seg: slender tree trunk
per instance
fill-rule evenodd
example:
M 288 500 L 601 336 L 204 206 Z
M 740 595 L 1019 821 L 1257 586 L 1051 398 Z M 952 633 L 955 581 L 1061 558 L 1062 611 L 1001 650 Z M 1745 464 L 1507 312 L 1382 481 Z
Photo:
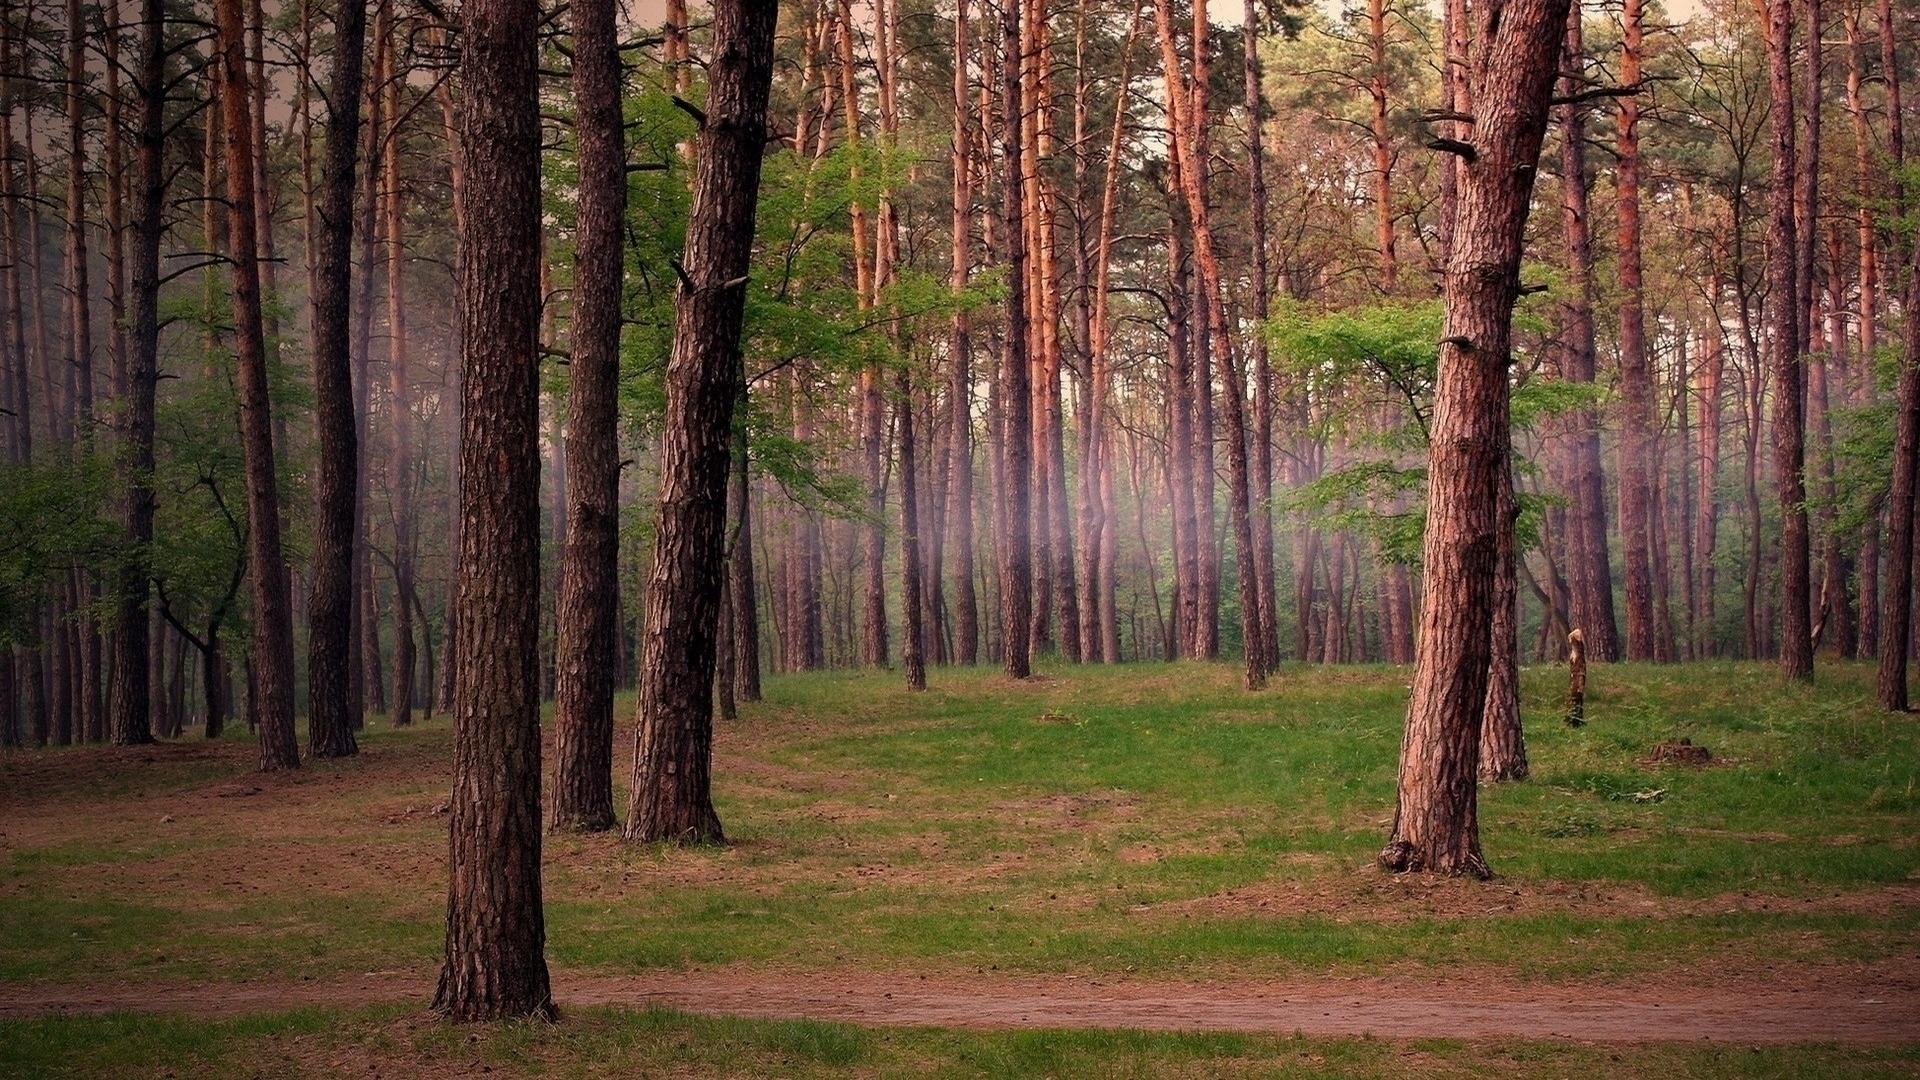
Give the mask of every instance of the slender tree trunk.
M 972 411 L 973 385 L 970 322 L 967 310 L 958 307 L 952 317 L 948 401 L 950 413 L 950 472 L 947 523 L 951 531 L 954 608 L 954 656 L 957 663 L 970 666 L 978 662 L 979 615 L 974 583 L 974 493 Z M 957 292 L 969 285 L 973 182 L 970 164 L 970 134 L 966 120 L 970 108 L 967 77 L 969 0 L 957 0 L 954 46 L 953 157 L 952 268 L 948 285 Z
M 1509 379 L 1512 307 L 1518 294 L 1522 243 L 1553 78 L 1568 14 L 1567 0 L 1510 0 L 1501 6 L 1476 11 L 1476 52 L 1471 75 L 1475 118 L 1471 157 L 1464 157 L 1445 290 L 1447 305 L 1432 435 L 1421 618 L 1415 677 L 1401 752 L 1398 801 L 1382 865 L 1391 870 L 1488 875 L 1478 836 L 1475 777 L 1491 653 L 1500 534 L 1510 524 L 1501 518 L 1501 478 L 1509 466 Z
M 1780 511 L 1780 665 L 1782 675 L 1792 681 L 1812 678 L 1810 609 L 1810 546 L 1804 479 L 1804 389 L 1800 330 L 1804 317 L 1799 297 L 1797 224 L 1792 194 L 1796 180 L 1795 104 L 1791 79 L 1793 0 L 1768 0 L 1769 122 L 1772 132 L 1772 191 L 1769 228 L 1767 322 L 1772 354 L 1773 406 L 1772 449 Z
M 389 441 L 389 500 L 393 525 L 392 566 L 394 581 L 394 644 L 392 694 L 389 704 L 392 723 L 397 727 L 411 724 L 416 661 L 415 629 L 413 619 L 414 568 L 412 379 L 405 283 L 406 261 L 404 207 L 399 146 L 402 76 L 396 73 L 385 87 L 385 114 L 394 119 L 390 137 L 393 147 L 383 160 L 384 230 L 388 311 Z M 400 28 L 390 23 L 385 44 L 390 69 L 395 66 Z
M 1573 495 L 1573 526 L 1569 531 L 1569 558 L 1572 582 L 1572 619 L 1582 631 L 1594 660 L 1614 660 L 1621 656 L 1614 612 L 1604 475 L 1598 427 L 1592 409 L 1579 409 L 1568 416 Z M 1589 212 L 1585 110 L 1572 102 L 1559 108 L 1560 134 L 1561 225 L 1569 259 L 1570 295 L 1562 314 L 1563 339 L 1562 377 L 1577 383 L 1593 383 L 1595 376 L 1593 261 Z M 1586 63 L 1579 6 L 1570 5 L 1563 60 L 1569 74 L 1560 81 L 1561 94 L 1569 98 L 1582 90 L 1579 75 Z
M 729 446 L 742 366 L 740 340 L 767 117 L 777 6 L 774 0 L 716 0 L 709 89 L 699 144 L 684 263 L 677 299 L 673 352 L 666 375 L 667 413 L 660 440 L 661 493 L 653 565 L 647 594 L 646 634 L 632 789 L 626 833 L 629 840 L 719 844 L 725 838 L 710 796 L 712 685 L 721 584 Z
M 215 8 L 222 67 L 221 88 L 228 210 L 228 237 L 241 429 L 247 493 L 248 543 L 253 625 L 250 654 L 255 683 L 261 770 L 268 771 L 297 767 L 299 760 L 294 724 L 293 647 L 287 575 L 282 553 L 279 504 L 256 231 L 253 128 L 249 98 L 251 89 L 245 54 L 246 30 L 243 0 L 218 0 Z
M 359 644 L 353 633 L 355 531 L 359 441 L 354 404 L 350 339 L 351 275 L 356 153 L 359 145 L 366 15 L 365 0 L 345 0 L 337 14 L 327 97 L 329 119 L 317 219 L 312 360 L 318 454 L 313 565 L 309 588 L 309 749 L 316 757 L 341 757 L 358 753 L 354 733 L 357 705 L 351 686 L 352 657 Z
M 1259 600 L 1258 618 L 1265 655 L 1261 658 L 1266 671 L 1272 672 L 1279 663 L 1277 598 L 1274 555 L 1273 507 L 1273 380 L 1265 333 L 1256 331 L 1251 340 L 1254 388 L 1253 471 L 1254 556 Z M 1253 318 L 1258 328 L 1270 318 L 1271 288 L 1268 260 L 1268 205 L 1263 138 L 1265 111 L 1263 75 L 1259 53 L 1260 6 L 1253 0 L 1245 0 L 1243 18 L 1243 87 L 1246 112 L 1251 230 L 1251 258 Z M 1396 588 L 1405 589 L 1405 571 L 1397 566 Z
M 729 599 L 731 610 L 731 646 L 733 653 L 735 692 L 739 700 L 751 702 L 762 700 L 758 609 L 754 583 L 753 526 L 750 494 L 749 451 L 745 421 L 747 389 L 743 372 L 738 413 L 731 437 L 731 463 L 729 478 L 727 515 L 732 529 L 729 545 Z
M 1265 686 L 1266 649 L 1260 633 L 1258 589 L 1249 506 L 1249 486 L 1243 380 L 1234 360 L 1225 309 L 1223 276 L 1214 246 L 1208 205 L 1205 130 L 1207 115 L 1205 88 L 1209 80 L 1209 24 L 1203 5 L 1195 9 L 1193 27 L 1193 71 L 1191 85 L 1183 89 L 1177 77 L 1178 66 L 1167 1 L 1155 5 L 1174 131 L 1187 133 L 1178 153 L 1195 245 L 1195 257 L 1212 352 L 1220 361 L 1226 414 L 1229 466 L 1229 523 L 1235 538 L 1246 688 L 1255 689 Z M 1198 383 L 1201 397 L 1206 394 L 1206 383 Z
M 470 177 L 463 210 L 461 303 L 465 313 L 460 578 L 461 634 L 457 653 L 454 780 L 451 806 L 445 958 L 434 1003 L 437 1012 L 462 1021 L 554 1015 L 546 964 L 541 886 L 540 745 L 537 663 L 540 574 L 537 327 L 541 302 L 533 259 L 539 240 L 539 127 L 536 71 L 538 7 L 532 0 L 467 0 L 462 10 L 460 70 L 466 89 L 460 139 Z
M 167 182 L 164 142 L 166 28 L 162 0 L 141 0 L 140 115 L 136 146 L 136 194 L 132 264 L 132 329 L 121 444 L 122 460 L 128 481 L 124 505 L 129 557 L 123 562 L 117 585 L 116 658 L 110 702 L 112 740 L 117 746 L 150 743 L 149 620 L 150 545 L 154 518 L 155 405 L 159 339 L 159 250 L 164 227 L 162 208 Z
M 1627 655 L 1630 660 L 1655 659 L 1657 630 L 1651 562 L 1653 502 L 1651 466 L 1654 414 L 1652 363 L 1646 343 L 1641 252 L 1639 119 L 1641 107 L 1635 94 L 1620 98 L 1616 177 L 1617 237 L 1621 294 L 1620 333 L 1622 402 L 1619 450 L 1620 510 L 1623 559 L 1626 569 Z M 1641 79 L 1642 17 L 1640 0 L 1625 0 L 1620 77 L 1624 85 L 1635 86 Z
M 1920 238 L 1909 244 L 1910 267 L 1902 309 L 1910 314 L 1904 321 L 1896 396 L 1896 433 L 1892 483 L 1889 494 L 1886 564 L 1881 583 L 1878 647 L 1877 700 L 1882 709 L 1899 712 L 1909 710 L 1908 665 L 1912 634 L 1916 529 L 1916 474 L 1920 472 L 1920 320 L 1911 313 L 1920 312 Z M 1905 165 L 1900 69 L 1897 65 L 1890 0 L 1880 0 L 1878 10 L 1882 41 L 1881 52 L 1888 121 L 1888 148 L 1895 167 L 1894 205 L 1903 205 L 1905 190 L 1898 169 Z
M 573 83 L 580 173 L 569 374 L 566 492 L 568 526 L 562 559 L 556 651 L 555 766 L 551 827 L 600 832 L 613 826 L 612 763 L 614 672 L 608 659 L 613 649 L 620 592 L 618 581 L 618 400 L 626 190 L 624 135 L 615 0 L 576 0 L 571 10 L 574 27 Z
M 1000 485 L 1004 519 L 998 524 L 1002 653 L 1007 674 L 1018 679 L 1030 676 L 1032 568 L 1029 518 L 1032 432 L 1027 313 L 1027 256 L 1023 201 L 1023 141 L 1021 107 L 1021 5 L 1033 0 L 1003 3 L 1002 21 L 1001 90 L 1003 157 L 1003 221 L 1008 267 L 1007 322 L 1000 374 L 1001 464 Z

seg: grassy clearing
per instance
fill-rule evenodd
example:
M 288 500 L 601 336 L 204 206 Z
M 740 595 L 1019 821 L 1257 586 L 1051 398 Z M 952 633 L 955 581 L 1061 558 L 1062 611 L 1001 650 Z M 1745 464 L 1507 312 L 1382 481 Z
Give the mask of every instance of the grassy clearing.
M 127 1015 L 0 1022 L 0 1073 L 21 1077 L 193 1076 L 197 1078 L 366 1075 L 471 1076 L 486 1073 L 564 1077 L 668 1074 L 686 1077 L 777 1076 L 1056 1077 L 1277 1076 L 1311 1078 L 1602 1076 L 1867 1078 L 1912 1076 L 1916 1060 L 1913 1048 L 1831 1047 L 1618 1046 L 1559 1042 L 1474 1042 L 1043 1030 L 979 1032 L 921 1028 L 872 1028 L 804 1021 L 775 1022 L 697 1017 L 671 1011 L 579 1010 L 557 1025 L 511 1024 L 480 1028 L 452 1027 L 397 1009 L 306 1011 L 215 1021 Z
M 985 672 L 934 671 L 932 692 L 908 696 L 893 672 L 782 677 L 720 737 L 716 796 L 734 846 L 716 852 L 628 846 L 609 836 L 551 836 L 546 852 L 550 959 L 562 967 L 614 971 L 722 963 L 809 969 L 845 965 L 937 971 L 1088 972 L 1200 978 L 1486 968 L 1508 979 L 1718 977 L 1794 962 L 1899 964 L 1920 958 L 1920 724 L 1874 711 L 1868 668 L 1827 665 L 1812 688 L 1783 688 L 1765 665 L 1596 668 L 1584 730 L 1558 723 L 1562 671 L 1530 668 L 1523 679 L 1534 779 L 1483 794 L 1483 839 L 1500 880 L 1491 885 L 1388 880 L 1371 869 L 1390 812 L 1406 671 L 1386 668 L 1288 669 L 1266 693 L 1244 694 L 1230 665 L 1052 669 L 1028 686 Z M 258 778 L 241 742 L 131 753 L 78 749 L 0 760 L 0 981 L 209 980 L 428 967 L 437 958 L 442 910 L 448 728 L 439 720 L 404 731 L 369 730 L 361 759 L 311 763 L 296 778 Z M 1683 735 L 1712 749 L 1717 763 L 1700 770 L 1643 764 L 1652 744 Z

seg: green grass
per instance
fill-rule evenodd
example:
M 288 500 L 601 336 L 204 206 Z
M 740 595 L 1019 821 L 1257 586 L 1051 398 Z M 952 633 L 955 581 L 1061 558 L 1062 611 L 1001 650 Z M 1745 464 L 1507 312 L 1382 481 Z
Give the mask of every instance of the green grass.
M 1048 1030 L 981 1032 L 920 1028 L 870 1028 L 806 1021 L 779 1022 L 697 1017 L 671 1011 L 580 1010 L 556 1025 L 517 1023 L 478 1028 L 449 1026 L 391 1008 L 295 1012 L 222 1020 L 123 1015 L 0 1022 L 0 1073 L 12 1077 L 221 1077 L 370 1075 L 671 1076 L 1085 1077 L 1268 1076 L 1309 1078 L 1615 1076 L 1720 1077 L 1911 1077 L 1920 1059 L 1913 1047 L 1738 1047 L 1671 1044 L 1617 1046 L 1554 1042 L 1415 1040 Z
M 1482 968 L 1516 979 L 1608 978 L 1780 963 L 1920 960 L 1920 905 L 1886 888 L 1920 880 L 1920 724 L 1872 708 L 1870 669 L 1826 664 L 1813 687 L 1782 687 L 1769 666 L 1729 664 L 1595 667 L 1585 729 L 1558 722 L 1564 671 L 1528 668 L 1523 681 L 1533 779 L 1482 791 L 1483 841 L 1498 882 L 1407 886 L 1371 870 L 1391 812 L 1406 669 L 1288 667 L 1265 693 L 1243 693 L 1229 664 L 1047 669 L 1031 686 L 989 673 L 935 669 L 930 693 L 909 696 L 896 672 L 771 678 L 766 701 L 720 732 L 715 796 L 734 846 L 716 852 L 628 846 L 609 836 L 547 840 L 548 956 L 559 966 L 610 971 L 731 963 L 805 969 L 846 965 L 943 971 L 1090 972 L 1197 978 Z M 294 779 L 253 779 L 244 745 L 146 761 L 85 749 L 0 760 L 0 816 L 34 825 L 0 839 L 0 980 L 200 980 L 427 967 L 438 952 L 446 820 L 428 809 L 446 796 L 450 733 L 439 719 L 404 731 L 370 729 L 361 759 L 311 763 Z M 1643 765 L 1654 743 L 1683 735 L 1713 750 L 1712 768 Z

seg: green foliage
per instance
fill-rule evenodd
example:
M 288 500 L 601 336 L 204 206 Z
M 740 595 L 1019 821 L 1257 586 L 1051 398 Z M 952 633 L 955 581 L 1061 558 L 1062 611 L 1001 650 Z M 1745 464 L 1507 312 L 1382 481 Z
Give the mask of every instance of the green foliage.
M 97 456 L 22 465 L 0 463 L 0 645 L 33 643 L 41 632 L 34 619 L 43 601 L 65 584 L 75 568 L 88 568 L 111 573 L 122 563 L 121 528 L 112 518 L 109 492 L 116 479 L 111 463 Z

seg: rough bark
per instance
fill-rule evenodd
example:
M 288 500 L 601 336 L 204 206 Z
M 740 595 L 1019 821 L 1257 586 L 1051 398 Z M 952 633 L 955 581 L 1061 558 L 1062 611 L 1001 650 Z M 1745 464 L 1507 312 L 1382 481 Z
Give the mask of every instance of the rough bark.
M 571 7 L 574 36 L 573 80 L 579 171 L 567 414 L 566 533 L 560 576 L 556 653 L 555 759 L 551 828 L 601 831 L 614 824 L 612 780 L 614 665 L 610 663 L 618 614 L 618 398 L 626 174 L 615 0 L 577 0 Z
M 552 1016 L 541 891 L 540 742 L 537 673 L 540 566 L 537 326 L 541 302 L 533 253 L 539 242 L 539 128 L 536 69 L 538 6 L 531 0 L 467 0 L 461 13 L 460 70 L 465 88 L 460 140 L 471 182 L 464 191 L 460 300 L 464 314 L 461 533 L 459 597 L 461 632 L 455 656 L 454 774 L 449 831 L 449 880 L 444 961 L 434 1002 L 435 1011 L 459 1021 Z
M 1772 155 L 1768 258 L 1767 328 L 1772 352 L 1773 413 L 1771 439 L 1776 488 L 1781 513 L 1779 592 L 1780 670 L 1790 680 L 1810 680 L 1813 671 L 1810 605 L 1810 545 L 1804 477 L 1804 391 L 1801 327 L 1803 321 L 1796 264 L 1798 245 L 1796 216 L 1792 194 L 1796 180 L 1796 138 L 1791 56 L 1794 19 L 1792 0 L 1769 0 L 1768 77 Z
M 1569 558 L 1572 582 L 1572 618 L 1589 639 L 1596 659 L 1611 660 L 1621 656 L 1614 610 L 1607 530 L 1607 505 L 1598 427 L 1591 409 L 1570 413 L 1567 426 L 1573 479 L 1573 526 L 1569 531 Z M 1589 213 L 1585 110 L 1576 103 L 1559 107 L 1560 134 L 1561 223 L 1569 261 L 1569 297 L 1562 314 L 1563 355 L 1561 376 L 1572 382 L 1591 383 L 1595 377 L 1593 257 Z M 1563 97 L 1578 93 L 1585 56 L 1579 6 L 1571 5 L 1566 29 L 1564 63 L 1570 74 L 1559 82 Z
M 971 361 L 972 341 L 968 311 L 956 307 L 951 326 L 948 391 L 950 472 L 946 518 L 951 532 L 954 609 L 954 657 L 957 663 L 971 666 L 978 662 L 979 614 L 974 582 L 974 477 L 972 415 L 973 379 Z M 971 142 L 967 122 L 970 109 L 967 74 L 969 0 L 957 0 L 954 43 L 953 128 L 953 195 L 951 233 L 952 263 L 949 285 L 956 292 L 968 287 L 971 268 L 970 252 L 973 186 L 969 150 Z
M 251 665 L 253 669 L 261 770 L 268 771 L 297 767 L 299 760 L 294 723 L 293 646 L 287 573 L 282 554 L 281 527 L 256 230 L 253 129 L 249 99 L 252 92 L 245 57 L 245 15 L 242 0 L 218 0 L 215 7 L 222 66 L 221 90 L 227 192 L 230 287 L 246 489 L 249 577 L 252 605 Z
M 998 549 L 1002 649 L 1004 668 L 1010 677 L 1025 678 L 1031 674 L 1032 558 L 1030 538 L 1030 492 L 1032 431 L 1027 312 L 1027 254 L 1023 202 L 1023 139 L 1021 117 L 1021 3 L 1007 2 L 1002 13 L 1001 93 L 1003 156 L 1002 209 L 1008 271 L 1007 325 L 1000 369 L 1000 497 L 1003 519 L 999 524 Z
M 360 643 L 353 637 L 353 571 L 359 455 L 350 348 L 351 265 L 356 155 L 358 151 L 366 23 L 365 0 L 345 0 L 337 15 L 327 98 L 329 119 L 316 227 L 315 292 L 312 303 L 312 362 L 317 453 L 314 559 L 308 591 L 309 749 L 318 758 L 357 754 L 354 731 L 357 706 L 351 687 L 352 658 Z
M 131 333 L 120 446 L 128 483 L 123 506 L 129 556 L 123 563 L 116 586 L 115 661 L 110 698 L 110 735 L 116 746 L 150 743 L 149 616 L 150 545 L 154 518 L 153 472 L 159 337 L 159 249 L 164 226 L 162 208 L 167 182 L 164 142 L 166 28 L 162 0 L 141 0 L 140 114 L 136 140 L 135 210 L 133 220 Z
M 1476 770 L 1487 683 L 1501 520 L 1499 490 L 1508 463 L 1511 314 L 1518 295 L 1522 243 L 1555 68 L 1568 15 L 1567 0 L 1508 0 L 1478 8 L 1471 85 L 1474 101 L 1473 157 L 1464 159 L 1445 284 L 1446 312 L 1431 442 L 1423 589 L 1415 676 L 1401 752 L 1396 812 L 1381 862 L 1387 869 L 1487 876 L 1477 825 Z
M 1652 562 L 1654 395 L 1652 364 L 1646 343 L 1641 231 L 1638 124 L 1642 107 L 1634 94 L 1621 97 L 1617 139 L 1616 198 L 1620 301 L 1621 428 L 1618 457 L 1621 538 L 1626 581 L 1627 657 L 1633 660 L 1654 660 L 1658 646 Z M 1641 79 L 1642 25 L 1640 0 L 1625 0 L 1620 80 L 1629 87 Z
M 630 840 L 717 844 L 725 839 L 711 802 L 710 781 L 715 633 L 721 590 L 729 445 L 741 371 L 741 331 L 767 117 L 777 5 L 773 0 L 719 0 L 715 5 L 709 91 L 699 143 L 692 205 L 677 297 L 673 348 L 666 376 L 666 415 L 660 439 L 660 506 L 646 608 L 646 635 L 627 836 Z

